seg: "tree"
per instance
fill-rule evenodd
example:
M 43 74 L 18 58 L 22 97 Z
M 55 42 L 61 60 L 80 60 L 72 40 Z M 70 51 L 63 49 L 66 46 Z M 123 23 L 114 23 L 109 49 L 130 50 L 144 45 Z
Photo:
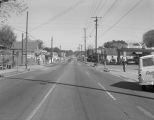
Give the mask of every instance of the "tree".
M 6 25 L 4 25 L 0 30 L 0 44 L 3 45 L 8 48 L 12 48 L 11 47 L 14 41 L 15 42 L 16 41 L 16 37 L 11 27 Z
M 0 0 L 0 22 L 2 23 L 7 21 L 10 16 L 11 18 L 11 14 L 18 14 L 16 15 L 21 14 L 26 10 L 27 10 L 28 6 L 27 8 L 27 2 L 26 4 L 25 0 Z
M 154 47 L 154 30 L 151 30 L 147 32 L 143 35 L 143 43 L 148 47 Z
M 124 41 L 123 40 L 119 40 L 115 41 L 117 40 L 114 40 L 104 43 L 104 47 L 107 48 L 126 48 L 128 44 Z
M 47 47 L 44 47 L 44 50 L 48 51 L 46 52 L 51 52 L 52 51 L 51 48 Z
M 41 40 L 37 40 L 38 44 L 38 48 L 41 49 L 43 49 L 44 45 L 43 47 L 43 41 Z
M 73 55 L 73 51 L 71 50 L 67 50 L 66 52 L 66 56 L 70 56 Z

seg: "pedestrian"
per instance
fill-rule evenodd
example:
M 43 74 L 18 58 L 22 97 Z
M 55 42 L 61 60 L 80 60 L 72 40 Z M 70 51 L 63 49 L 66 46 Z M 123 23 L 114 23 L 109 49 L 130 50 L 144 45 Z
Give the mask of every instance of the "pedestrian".
M 122 59 L 123 71 L 126 72 L 126 58 L 124 57 L 122 57 Z

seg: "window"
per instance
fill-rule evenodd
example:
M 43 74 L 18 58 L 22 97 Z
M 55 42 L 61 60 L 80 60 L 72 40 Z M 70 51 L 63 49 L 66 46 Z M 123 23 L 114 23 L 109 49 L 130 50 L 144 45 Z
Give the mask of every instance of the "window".
M 149 66 L 153 66 L 154 64 L 154 58 L 146 58 L 144 59 L 143 60 L 143 67 Z

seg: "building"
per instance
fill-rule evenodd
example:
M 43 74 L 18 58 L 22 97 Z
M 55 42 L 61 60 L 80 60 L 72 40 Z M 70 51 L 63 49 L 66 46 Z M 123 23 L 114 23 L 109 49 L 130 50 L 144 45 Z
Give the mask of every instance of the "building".
M 128 43 L 127 49 L 128 48 L 142 48 L 142 44 L 138 42 L 136 43 Z
M 28 40 L 27 45 L 27 52 L 28 64 L 34 64 L 38 63 L 38 59 L 39 61 L 39 63 L 44 63 L 45 59 L 45 57 L 42 50 L 40 49 L 39 48 L 39 42 L 36 40 Z M 14 61 L 17 61 L 18 58 L 18 63 L 19 65 L 22 64 L 24 65 L 25 63 L 26 47 L 26 40 L 23 40 L 23 44 L 22 41 L 18 41 L 13 43 L 13 45 L 11 49 L 13 52 L 14 57 Z M 19 56 L 16 56 L 17 51 L 19 54 Z

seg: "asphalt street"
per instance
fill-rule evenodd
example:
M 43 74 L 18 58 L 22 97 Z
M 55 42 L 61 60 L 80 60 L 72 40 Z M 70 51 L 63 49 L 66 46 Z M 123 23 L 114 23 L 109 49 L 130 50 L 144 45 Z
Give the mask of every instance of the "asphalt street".
M 67 63 L 59 64 L 53 66 L 49 66 L 45 69 L 41 70 L 37 70 L 12 76 L 5 78 L 0 78 L 0 120 L 153 120 L 154 118 L 154 94 L 153 90 L 147 91 L 142 91 L 137 82 L 131 82 L 121 78 L 114 76 L 109 73 L 97 71 L 94 67 L 90 67 L 83 63 L 75 61 L 71 61 Z

